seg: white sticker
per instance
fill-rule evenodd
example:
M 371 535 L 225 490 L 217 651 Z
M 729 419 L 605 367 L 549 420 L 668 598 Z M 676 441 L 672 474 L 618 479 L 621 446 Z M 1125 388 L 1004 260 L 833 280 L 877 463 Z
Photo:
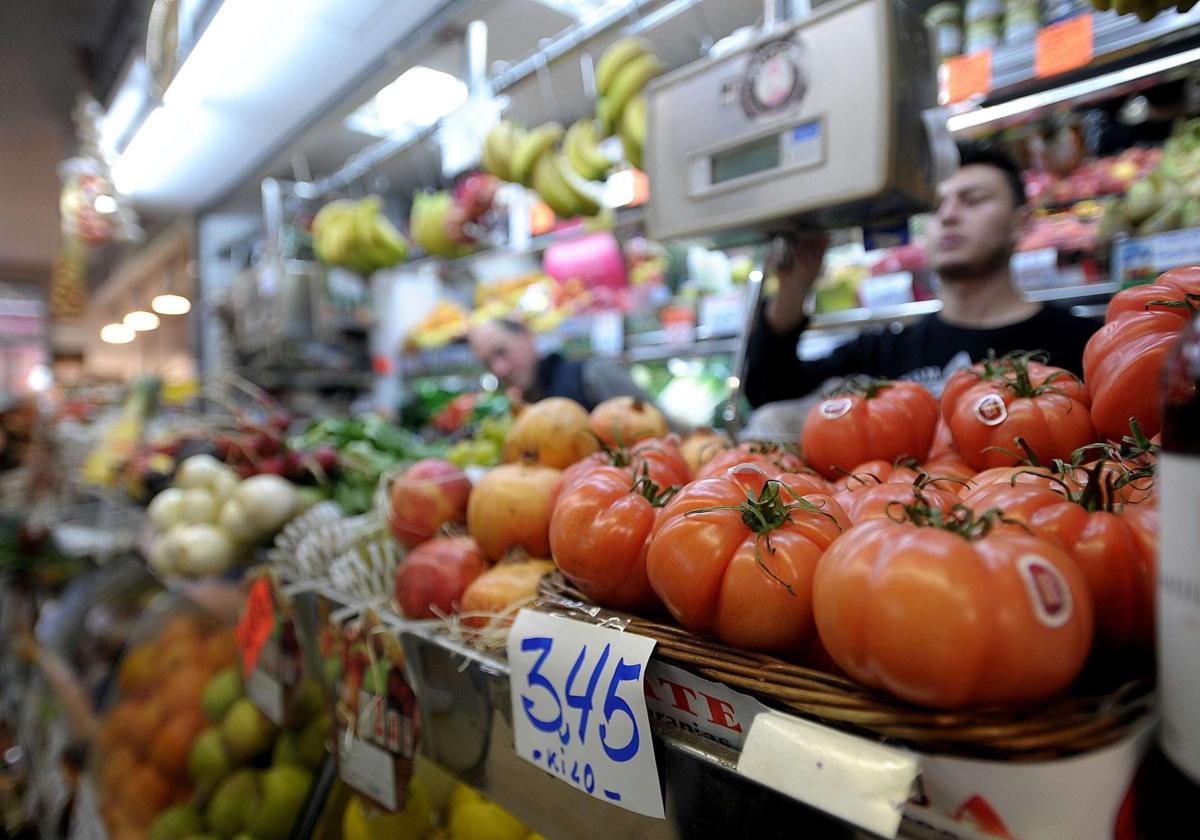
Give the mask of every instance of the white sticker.
M 249 678 L 246 683 L 246 694 L 252 702 L 270 721 L 278 726 L 283 726 L 285 722 L 285 694 L 283 686 L 261 668 L 256 668 Z
M 988 426 L 998 426 L 1007 419 L 1007 407 L 1000 395 L 988 394 L 980 398 L 974 408 L 974 413 L 981 423 Z
M 849 412 L 853 404 L 851 399 L 846 397 L 828 400 L 821 403 L 819 409 L 820 414 L 823 418 L 833 420 L 841 417 Z
M 1073 613 L 1073 601 L 1069 586 L 1058 569 L 1042 558 L 1035 555 L 1024 555 L 1017 560 L 1017 567 L 1026 586 L 1035 613 L 1040 621 L 1048 627 L 1057 628 L 1064 626 L 1070 619 Z
M 518 755 L 565 782 L 601 800 L 645 816 L 664 818 L 663 800 L 650 729 L 643 683 L 654 640 L 582 622 L 521 609 L 508 637 L 507 650 L 510 671 L 515 749 Z
M 741 749 L 754 718 L 767 708 L 753 698 L 735 691 L 722 684 L 706 680 L 680 668 L 653 660 L 648 667 L 645 682 L 646 702 L 652 724 L 697 734 L 730 748 Z
M 394 761 L 393 756 L 385 750 L 355 737 L 347 738 L 345 729 L 339 729 L 337 740 L 339 777 L 351 788 L 364 794 L 390 812 L 398 811 Z
M 881 836 L 896 837 L 902 814 L 919 771 L 916 755 L 771 710 L 756 717 L 739 759 L 738 772 L 765 786 Z

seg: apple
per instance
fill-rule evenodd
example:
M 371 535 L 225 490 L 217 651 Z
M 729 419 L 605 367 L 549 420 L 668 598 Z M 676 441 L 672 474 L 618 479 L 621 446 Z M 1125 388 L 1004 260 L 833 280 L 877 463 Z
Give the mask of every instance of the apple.
M 486 562 L 475 541 L 469 537 L 437 537 L 422 544 L 411 551 L 400 564 L 395 574 L 395 598 L 405 616 L 412 619 L 429 619 L 456 612 L 463 592 L 469 583 L 485 570 Z
M 230 666 L 216 673 L 209 681 L 205 687 L 201 700 L 202 709 L 209 720 L 215 723 L 220 722 L 230 707 L 242 694 L 242 682 L 238 669 L 234 666 Z
M 183 840 L 201 832 L 203 828 L 200 815 L 192 805 L 182 804 L 169 807 L 160 813 L 151 825 L 146 836 L 148 840 Z
M 216 790 L 208 804 L 206 811 L 206 822 L 212 832 L 223 838 L 230 838 L 246 829 L 248 821 L 260 808 L 260 795 L 258 774 L 252 770 L 242 769 L 225 779 Z
M 472 485 L 462 470 L 447 461 L 429 458 L 419 461 L 392 483 L 390 494 L 389 524 L 396 539 L 407 547 L 413 547 L 433 537 L 444 524 L 464 521 Z
M 221 734 L 230 757 L 237 763 L 242 763 L 270 748 L 276 735 L 276 726 L 247 699 L 239 698 L 229 708 L 220 724 Z
M 188 757 L 188 773 L 193 782 L 202 787 L 212 787 L 231 772 L 232 765 L 218 728 L 214 726 L 201 731 L 194 740 Z
M 258 840 L 284 840 L 289 834 L 296 817 L 305 801 L 312 779 L 310 771 L 292 764 L 278 764 L 263 772 L 259 780 L 261 798 L 259 806 L 250 816 L 244 827 L 246 831 Z
M 512 548 L 520 548 L 532 556 L 549 556 L 549 527 L 552 510 L 551 494 L 561 474 L 559 470 L 543 466 L 520 464 L 507 464 L 490 470 L 472 492 L 467 511 L 468 529 L 486 558 L 498 561 Z

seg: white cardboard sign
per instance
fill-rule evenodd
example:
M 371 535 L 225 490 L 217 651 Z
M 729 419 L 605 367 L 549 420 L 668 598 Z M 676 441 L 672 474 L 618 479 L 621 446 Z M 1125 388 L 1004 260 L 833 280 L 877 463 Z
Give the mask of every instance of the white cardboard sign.
M 509 634 L 507 648 L 510 671 L 515 749 L 518 755 L 561 780 L 594 797 L 645 816 L 664 818 L 664 807 L 644 693 L 644 677 L 654 641 L 642 636 L 522 609 Z
M 735 750 L 741 749 L 755 717 L 767 709 L 761 703 L 722 684 L 706 680 L 680 668 L 654 660 L 648 667 L 645 682 L 646 702 L 652 723 L 693 733 Z

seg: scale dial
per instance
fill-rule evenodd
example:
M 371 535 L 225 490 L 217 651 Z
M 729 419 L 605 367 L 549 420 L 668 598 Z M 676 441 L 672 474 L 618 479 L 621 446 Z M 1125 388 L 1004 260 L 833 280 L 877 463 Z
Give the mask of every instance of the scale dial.
M 759 48 L 747 63 L 741 82 L 741 105 L 748 117 L 753 117 L 778 111 L 802 98 L 806 91 L 806 83 L 800 65 L 800 47 L 794 42 L 786 39 L 769 43 Z

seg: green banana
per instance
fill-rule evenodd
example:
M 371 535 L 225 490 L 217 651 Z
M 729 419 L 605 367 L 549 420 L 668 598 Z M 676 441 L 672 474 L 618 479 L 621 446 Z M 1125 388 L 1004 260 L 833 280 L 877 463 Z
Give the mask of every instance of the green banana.
M 566 156 L 559 152 L 545 156 L 552 158 L 562 182 L 572 196 L 577 215 L 594 216 L 600 211 L 600 205 L 587 190 L 584 186 L 583 179 L 574 172 Z M 578 178 L 580 183 L 575 183 Z
M 486 137 L 483 149 L 483 164 L 486 171 L 502 180 L 511 180 L 511 158 L 516 143 L 523 131 L 514 123 L 508 120 L 502 120 L 493 127 Z
M 622 136 L 626 136 L 640 148 L 644 148 L 646 140 L 647 116 L 647 101 L 644 94 L 640 93 L 630 101 L 621 117 L 620 124 L 624 132 Z
M 618 72 L 623 66 L 642 55 L 652 50 L 652 45 L 644 39 L 637 37 L 627 37 L 614 42 L 602 55 L 596 65 L 594 75 L 597 93 L 601 96 L 605 96 L 612 86 Z
M 535 163 L 546 152 L 553 148 L 562 136 L 563 132 L 562 126 L 556 122 L 549 122 L 532 129 L 520 138 L 514 149 L 510 169 L 511 181 L 527 186 L 531 186 L 531 178 Z
M 599 102 L 598 115 L 601 120 L 601 128 L 606 136 L 611 135 L 625 108 L 632 98 L 638 94 L 650 80 L 661 73 L 665 68 L 662 62 L 654 54 L 644 54 L 625 65 L 618 74 L 609 93 Z
M 560 170 L 554 154 L 544 154 L 539 157 L 534 165 L 531 181 L 533 188 L 557 216 L 564 218 L 573 218 L 579 214 L 579 209 L 574 193 L 566 183 Z
M 604 180 L 612 166 L 611 162 L 599 147 L 599 139 L 594 121 L 590 119 L 581 119 L 572 124 L 567 130 L 563 142 L 563 148 L 574 171 L 587 180 Z

